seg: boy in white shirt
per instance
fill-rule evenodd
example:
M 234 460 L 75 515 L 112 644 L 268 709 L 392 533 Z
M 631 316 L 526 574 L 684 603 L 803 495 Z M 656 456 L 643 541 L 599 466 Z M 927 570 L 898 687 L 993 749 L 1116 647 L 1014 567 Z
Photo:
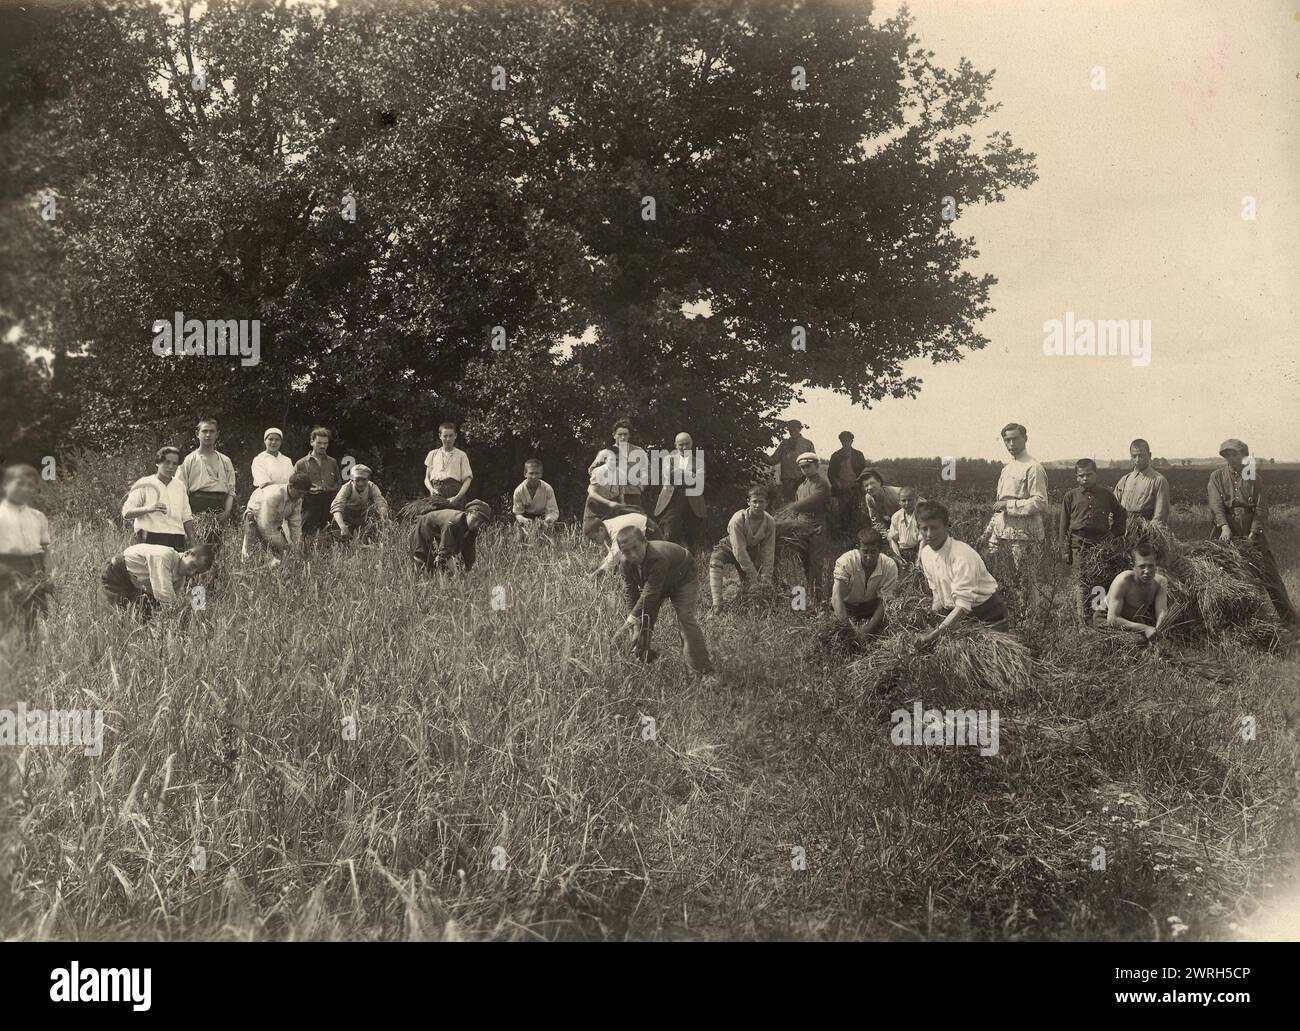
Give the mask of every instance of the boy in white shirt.
M 890 549 L 898 562 L 903 565 L 910 565 L 917 560 L 921 543 L 919 528 L 915 514 L 915 510 L 918 498 L 915 487 L 905 486 L 899 489 L 899 508 L 891 517 L 887 537 Z
M 48 520 L 43 512 L 30 506 L 37 485 L 37 472 L 32 466 L 19 464 L 5 468 L 3 480 L 3 499 L 0 503 L 0 629 L 4 628 L 11 616 L 18 611 L 23 612 L 25 631 L 30 635 L 38 615 L 46 615 L 48 597 L 53 593 L 46 567 L 46 558 L 50 545 Z
M 512 511 L 520 539 L 530 539 L 536 536 L 537 532 L 550 530 L 558 520 L 559 511 L 554 492 L 550 485 L 542 479 L 543 465 L 539 458 L 530 458 L 524 463 L 525 480 L 515 489 L 512 500 Z
M 426 469 L 424 484 L 432 499 L 446 503 L 445 507 L 464 509 L 473 478 L 473 474 L 467 454 L 454 446 L 458 436 L 456 424 L 449 421 L 440 424 L 439 433 L 442 446 L 428 452 L 424 462 Z
M 922 568 L 933 595 L 933 611 L 945 617 L 940 625 L 916 641 L 917 650 L 923 649 L 967 617 L 974 618 L 992 629 L 1006 629 L 1009 614 L 999 592 L 998 583 L 988 571 L 978 553 L 968 545 L 949 535 L 949 511 L 941 504 L 927 501 L 918 504 L 916 512 L 924 547 L 920 554 Z
M 164 445 L 156 454 L 156 475 L 141 477 L 133 484 L 121 509 L 122 519 L 133 519 L 137 543 L 162 544 L 184 552 L 187 539 L 194 539 L 195 528 L 185 480 L 177 475 L 182 456 L 178 448 Z

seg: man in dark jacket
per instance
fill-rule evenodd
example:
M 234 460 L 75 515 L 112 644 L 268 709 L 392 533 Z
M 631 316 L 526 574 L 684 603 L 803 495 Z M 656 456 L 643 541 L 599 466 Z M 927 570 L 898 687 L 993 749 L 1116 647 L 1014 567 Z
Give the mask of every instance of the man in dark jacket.
M 409 552 L 417 565 L 428 571 L 445 571 L 453 558 L 458 557 L 464 572 L 469 572 L 475 563 L 477 534 L 482 524 L 490 518 L 491 510 L 487 503 L 476 499 L 468 503 L 463 511 L 444 507 L 420 516 L 412 530 L 409 540 Z
M 683 654 L 688 667 L 697 674 L 705 677 L 713 672 L 707 645 L 697 617 L 699 590 L 695 563 L 685 548 L 667 541 L 648 541 L 642 531 L 632 525 L 618 531 L 617 541 L 622 560 L 620 565 L 629 614 L 623 626 L 632 634 L 634 653 L 642 660 L 649 659 L 652 634 L 659 610 L 665 598 L 672 602 L 683 644 Z
M 842 532 L 853 532 L 857 526 L 862 500 L 861 488 L 858 483 L 858 476 L 865 470 L 867 463 L 864 454 L 853 447 L 854 435 L 846 430 L 838 434 L 842 447 L 832 454 L 829 461 L 828 476 L 834 502 L 837 525 Z

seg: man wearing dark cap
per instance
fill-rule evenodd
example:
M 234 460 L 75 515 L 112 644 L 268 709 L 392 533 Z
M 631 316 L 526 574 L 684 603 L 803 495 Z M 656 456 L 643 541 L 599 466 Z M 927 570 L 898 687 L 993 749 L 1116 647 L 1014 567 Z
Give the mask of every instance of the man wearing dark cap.
M 800 420 L 790 419 L 785 424 L 789 436 L 779 443 L 773 454 L 765 459 L 767 466 L 778 466 L 783 500 L 788 501 L 793 500 L 797 489 L 803 478 L 798 466 L 798 455 L 816 451 L 814 444 L 802 436 L 803 425 Z
M 424 570 L 441 572 L 447 570 L 453 558 L 458 558 L 461 569 L 467 573 L 472 570 L 476 559 L 476 542 L 479 528 L 491 518 L 491 508 L 486 502 L 476 499 L 467 503 L 464 510 L 445 508 L 426 513 L 417 520 L 409 539 L 409 551 L 416 564 Z
M 1219 452 L 1225 463 L 1211 473 L 1207 486 L 1208 501 L 1215 523 L 1218 539 L 1224 542 L 1246 539 L 1257 546 L 1260 560 L 1258 570 L 1282 624 L 1291 629 L 1295 629 L 1297 618 L 1265 534 L 1268 513 L 1264 490 L 1255 460 L 1249 458 L 1249 447 L 1240 439 L 1228 439 L 1221 444 Z
M 836 512 L 836 522 L 841 532 L 851 532 L 856 528 L 862 500 L 858 477 L 867 467 L 866 459 L 862 452 L 853 447 L 854 435 L 846 430 L 838 434 L 842 447 L 832 454 L 829 461 L 828 475 Z
M 797 464 L 804 478 L 796 487 L 796 500 L 785 509 L 800 521 L 810 525 L 813 531 L 808 535 L 803 556 L 806 589 L 811 600 L 816 601 L 824 597 L 826 590 L 824 571 L 828 533 L 827 523 L 831 495 L 829 483 L 820 471 L 820 459 L 813 451 L 798 455 Z

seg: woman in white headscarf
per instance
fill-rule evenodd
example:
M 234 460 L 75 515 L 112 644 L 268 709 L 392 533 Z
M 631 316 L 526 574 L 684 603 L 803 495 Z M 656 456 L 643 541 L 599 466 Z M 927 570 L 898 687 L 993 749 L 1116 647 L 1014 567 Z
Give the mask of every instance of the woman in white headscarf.
M 255 493 L 264 486 L 288 483 L 294 471 L 294 463 L 280 451 L 284 436 L 280 429 L 273 427 L 267 429 L 264 434 L 265 450 L 253 459 L 251 465 L 252 481 Z

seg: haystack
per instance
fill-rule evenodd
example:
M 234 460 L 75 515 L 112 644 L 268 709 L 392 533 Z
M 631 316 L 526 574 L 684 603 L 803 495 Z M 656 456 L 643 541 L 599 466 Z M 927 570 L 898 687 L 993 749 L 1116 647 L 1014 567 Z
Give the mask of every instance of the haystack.
M 1171 610 L 1165 637 L 1185 641 L 1217 639 L 1227 635 L 1249 642 L 1266 644 L 1276 639 L 1276 622 L 1261 578 L 1259 550 L 1252 542 L 1239 540 L 1229 544 L 1216 541 L 1179 542 L 1167 530 L 1136 518 L 1121 539 L 1108 540 L 1088 550 L 1076 567 L 1076 581 L 1089 588 L 1100 586 L 1105 591 L 1116 576 L 1131 565 L 1128 550 L 1141 541 L 1155 545 L 1166 577 Z
M 1028 648 L 1012 635 L 975 625 L 962 625 L 941 637 L 934 646 L 921 653 L 914 651 L 915 635 L 906 631 L 890 634 L 848 667 L 849 673 L 863 689 L 885 693 L 897 686 L 906 686 L 921 681 L 943 683 L 974 696 L 1006 691 L 1022 691 L 1032 686 L 1034 673 L 1032 656 Z

